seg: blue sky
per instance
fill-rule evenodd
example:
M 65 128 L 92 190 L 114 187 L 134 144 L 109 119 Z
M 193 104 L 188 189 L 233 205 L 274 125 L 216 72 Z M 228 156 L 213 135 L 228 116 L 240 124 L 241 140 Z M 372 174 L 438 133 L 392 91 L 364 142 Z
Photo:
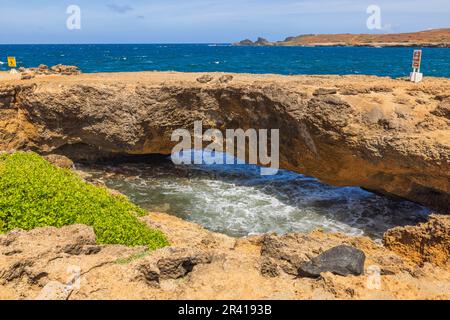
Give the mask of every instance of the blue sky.
M 179 43 L 232 42 L 246 38 L 266 37 L 270 40 L 281 40 L 288 36 L 311 33 L 351 33 L 402 32 L 423 30 L 450 26 L 450 0 L 265 0 L 146 0 L 8 0 L 0 0 L 0 43 Z M 367 15 L 366 10 L 370 4 L 376 4 L 381 8 L 382 30 L 374 31 L 368 30 L 366 26 Z M 66 25 L 67 15 L 66 10 L 69 5 L 78 5 L 81 9 L 81 30 L 67 30 Z

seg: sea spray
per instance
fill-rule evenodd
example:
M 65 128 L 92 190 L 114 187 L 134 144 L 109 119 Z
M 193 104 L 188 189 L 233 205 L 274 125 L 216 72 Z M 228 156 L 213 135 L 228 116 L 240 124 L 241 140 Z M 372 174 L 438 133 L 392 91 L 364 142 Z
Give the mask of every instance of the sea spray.
M 272 176 L 261 176 L 259 166 L 244 164 L 226 165 L 174 165 L 170 158 L 154 160 L 151 156 L 148 160 L 141 160 L 131 163 L 119 163 L 109 167 L 95 166 L 81 168 L 92 174 L 94 178 L 102 180 L 110 187 L 118 190 L 127 195 L 136 203 L 151 211 L 164 212 L 198 223 L 211 230 L 238 237 L 269 232 L 276 232 L 282 234 L 290 232 L 307 232 L 317 229 L 332 232 L 339 232 L 350 235 L 366 235 L 378 240 L 386 230 L 399 225 L 414 224 L 424 220 L 429 211 L 425 208 L 411 202 L 393 199 L 374 194 L 355 187 L 335 187 L 324 184 L 310 177 L 284 170 Z M 187 155 L 194 158 L 194 153 L 208 153 L 208 151 L 191 151 Z

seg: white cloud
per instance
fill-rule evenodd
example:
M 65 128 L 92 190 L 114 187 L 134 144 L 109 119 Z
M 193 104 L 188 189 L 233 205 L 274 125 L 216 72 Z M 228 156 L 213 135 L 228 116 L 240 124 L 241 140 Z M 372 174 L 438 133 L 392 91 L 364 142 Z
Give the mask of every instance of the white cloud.
M 124 5 L 112 4 L 108 4 L 107 7 L 112 11 L 116 13 L 123 14 L 127 13 L 134 10 L 130 5 Z

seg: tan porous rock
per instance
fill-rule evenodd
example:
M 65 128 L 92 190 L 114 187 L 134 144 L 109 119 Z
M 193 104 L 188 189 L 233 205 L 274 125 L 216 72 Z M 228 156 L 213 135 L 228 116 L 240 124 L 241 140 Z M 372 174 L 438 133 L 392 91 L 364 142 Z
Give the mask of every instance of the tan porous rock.
M 450 270 L 450 216 L 446 215 L 432 215 L 429 220 L 425 223 L 415 226 L 397 227 L 389 230 L 385 233 L 383 241 L 386 247 L 393 251 L 418 263 L 422 264 L 429 262 L 441 266 Z
M 450 78 L 427 78 L 420 84 L 386 78 L 366 76 L 289 76 L 233 74 L 230 82 L 211 81 L 223 78 L 225 74 L 206 74 L 163 72 L 87 74 L 68 77 L 41 77 L 25 82 L 6 80 L 0 83 L 0 150 L 34 150 L 45 154 L 52 153 L 64 154 L 75 160 L 114 156 L 118 154 L 170 154 L 176 142 L 171 141 L 171 133 L 178 128 L 192 129 L 194 121 L 203 120 L 203 129 L 280 129 L 280 167 L 313 176 L 328 184 L 343 186 L 359 186 L 373 191 L 405 198 L 438 209 L 440 213 L 450 212 L 450 120 L 447 116 L 447 106 Z M 50 69 L 63 73 L 73 73 L 75 69 L 59 66 Z
M 164 231 L 170 240 L 172 246 L 149 252 L 146 247 L 129 247 L 114 245 L 96 245 L 92 227 L 77 225 L 60 228 L 41 228 L 30 231 L 15 230 L 0 236 L 0 299 L 76 300 L 81 299 L 307 299 L 450 299 L 450 270 L 429 262 L 417 263 L 402 254 L 398 254 L 365 237 L 353 237 L 316 231 L 308 234 L 264 235 L 236 239 L 210 232 L 197 225 L 166 214 L 152 213 L 147 218 Z M 302 278 L 291 272 L 300 263 L 311 260 L 330 249 L 342 245 L 351 246 L 365 252 L 365 274 L 342 276 L 324 271 L 318 279 Z M 379 287 L 371 287 L 373 276 L 379 276 Z M 421 236 L 426 237 L 431 228 L 422 230 Z M 91 252 L 93 247 L 101 247 L 99 251 Z
M 68 169 L 73 168 L 74 164 L 72 160 L 65 156 L 55 154 L 51 154 L 44 157 L 44 158 L 51 163 L 57 166 L 57 167 L 64 168 Z

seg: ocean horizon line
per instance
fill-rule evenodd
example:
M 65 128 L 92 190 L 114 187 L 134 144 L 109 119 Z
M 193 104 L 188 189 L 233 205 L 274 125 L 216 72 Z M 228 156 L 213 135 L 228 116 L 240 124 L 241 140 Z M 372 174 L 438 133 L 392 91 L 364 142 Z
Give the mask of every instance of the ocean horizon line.
M 131 43 L 120 42 L 116 43 L 0 43 L 0 45 L 12 45 L 10 46 L 17 45 L 231 45 L 234 43 L 208 42 L 189 42 L 171 43 L 173 42 L 167 43 Z
M 120 46 L 137 45 L 142 46 L 149 45 L 163 45 L 165 46 L 186 45 L 196 46 L 194 45 L 203 46 L 209 45 L 218 46 L 227 46 L 240 47 L 239 45 L 235 45 L 235 43 L 222 43 L 218 42 L 204 43 L 202 42 L 196 43 L 185 42 L 187 43 L 19 43 L 15 44 L 7 43 L 0 43 L 0 46 L 104 46 L 113 45 Z M 381 48 L 386 49 L 409 48 L 413 49 L 417 48 L 430 49 L 450 49 L 450 48 L 446 47 L 441 47 L 421 45 L 412 46 L 396 45 L 384 46 L 380 47 L 376 47 L 369 45 L 343 45 L 334 44 L 330 45 L 314 45 L 310 46 L 306 45 L 274 46 L 247 46 L 247 48 L 264 48 L 268 47 L 273 48 L 366 48 L 377 49 Z

